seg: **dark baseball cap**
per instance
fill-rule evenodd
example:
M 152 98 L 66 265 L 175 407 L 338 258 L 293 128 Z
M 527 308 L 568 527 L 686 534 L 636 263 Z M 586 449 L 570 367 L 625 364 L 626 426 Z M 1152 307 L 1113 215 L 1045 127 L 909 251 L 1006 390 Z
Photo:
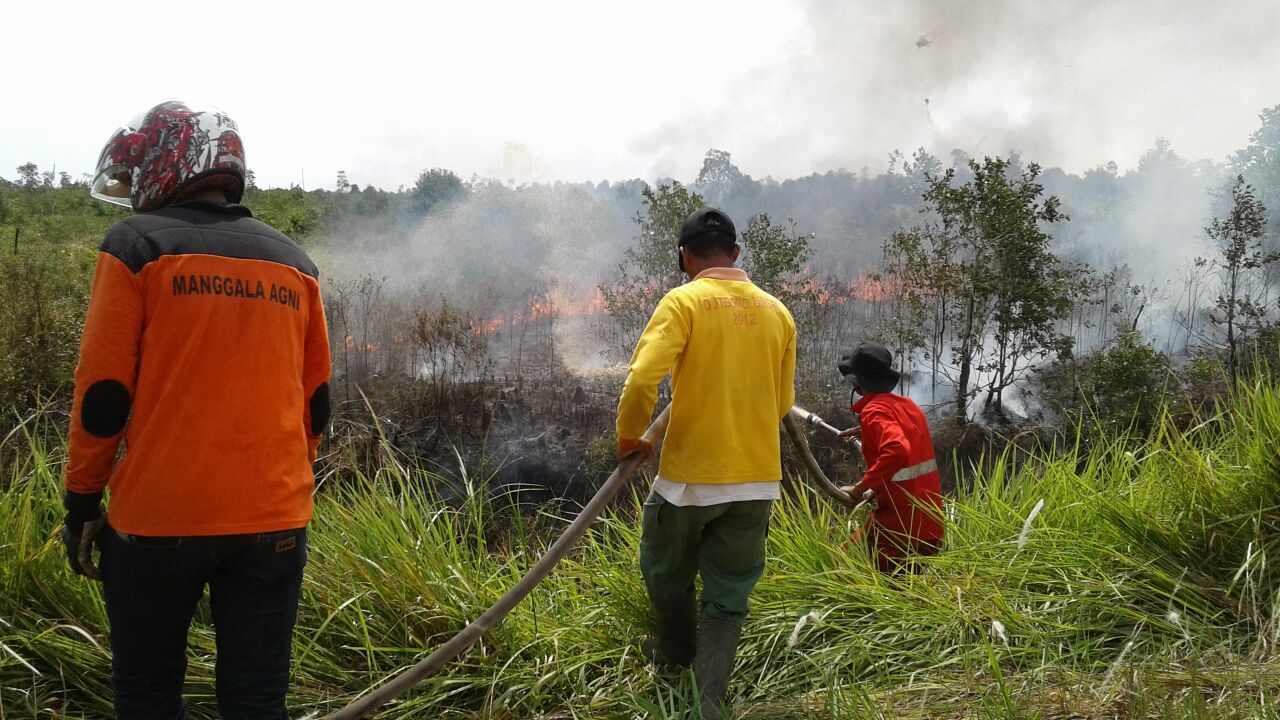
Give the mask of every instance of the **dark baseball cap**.
M 682 247 L 691 242 L 704 236 L 715 235 L 726 236 L 736 242 L 737 238 L 736 229 L 733 223 L 725 213 L 715 208 L 705 207 L 695 211 L 687 217 L 681 229 L 678 245 Z
M 864 342 L 859 344 L 853 351 L 842 356 L 838 363 L 838 368 L 843 376 L 853 376 L 859 387 L 868 392 L 890 392 L 897 386 L 900 379 L 900 373 L 892 367 L 892 356 L 888 349 L 877 343 Z

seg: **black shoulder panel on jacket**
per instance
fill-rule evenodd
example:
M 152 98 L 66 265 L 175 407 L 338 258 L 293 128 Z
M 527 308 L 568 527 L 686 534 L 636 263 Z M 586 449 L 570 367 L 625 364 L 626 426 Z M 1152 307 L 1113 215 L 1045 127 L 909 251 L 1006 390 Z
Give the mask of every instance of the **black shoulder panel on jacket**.
M 190 203 L 132 216 L 119 222 L 108 231 L 100 249 L 118 258 L 134 273 L 163 256 L 197 254 L 272 262 L 292 267 L 306 275 L 318 277 L 317 269 L 303 249 L 291 239 L 268 225 L 253 218 L 247 208 L 237 205 L 221 205 L 206 203 Z

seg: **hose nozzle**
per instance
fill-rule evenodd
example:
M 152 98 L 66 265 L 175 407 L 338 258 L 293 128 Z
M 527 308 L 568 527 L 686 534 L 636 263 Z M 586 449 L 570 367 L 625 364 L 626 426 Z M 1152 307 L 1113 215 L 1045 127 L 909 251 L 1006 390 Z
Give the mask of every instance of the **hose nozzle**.
M 833 426 L 827 423 L 818 415 L 816 413 L 810 412 L 806 419 L 809 424 L 819 426 L 833 433 L 838 435 L 840 431 Z
M 792 412 L 809 425 L 818 426 L 836 435 L 840 434 L 840 430 L 831 425 L 826 422 L 816 413 L 808 411 L 798 406 L 792 406 Z
M 829 424 L 815 412 L 811 412 L 798 406 L 792 406 L 792 413 L 811 426 L 817 426 L 822 428 L 839 437 L 841 430 Z M 847 438 L 846 442 L 850 441 L 861 451 L 861 442 L 856 438 Z

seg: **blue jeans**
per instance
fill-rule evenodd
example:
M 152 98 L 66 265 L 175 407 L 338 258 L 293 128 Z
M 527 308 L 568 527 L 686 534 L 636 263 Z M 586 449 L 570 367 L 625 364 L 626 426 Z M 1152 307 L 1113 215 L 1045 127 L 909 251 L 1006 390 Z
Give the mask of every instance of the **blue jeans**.
M 285 697 L 288 687 L 292 633 L 296 617 L 307 547 L 306 528 L 259 534 L 201 537 L 142 537 L 126 535 L 105 527 L 101 563 L 104 596 L 110 627 L 113 689 L 117 714 L 121 720 L 183 720 L 188 714 L 182 691 L 187 662 L 186 649 L 189 627 L 206 585 L 210 588 L 210 607 L 216 634 L 216 693 L 219 712 L 224 720 L 287 720 Z

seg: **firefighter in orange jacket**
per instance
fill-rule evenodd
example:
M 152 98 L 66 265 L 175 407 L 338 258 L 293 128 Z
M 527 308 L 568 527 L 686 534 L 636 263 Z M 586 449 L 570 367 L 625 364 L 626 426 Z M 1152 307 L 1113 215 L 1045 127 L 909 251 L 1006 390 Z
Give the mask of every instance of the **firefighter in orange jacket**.
M 306 557 L 306 527 L 312 515 L 313 461 L 329 415 L 329 347 L 316 267 L 295 242 L 256 219 L 239 203 L 245 184 L 245 159 L 236 124 L 222 112 L 171 101 L 156 106 L 116 132 L 102 151 L 91 193 L 96 197 L 137 211 L 111 228 L 100 247 L 77 367 L 65 478 L 63 537 L 72 571 L 102 581 L 110 633 L 114 701 L 118 718 L 186 718 L 183 694 L 188 628 L 207 584 L 217 644 L 216 695 L 221 717 L 285 719 L 292 633 Z M 100 506 L 106 489 L 110 492 L 109 519 Z M 93 545 L 102 553 L 98 566 L 91 559 Z
M 875 509 L 867 523 L 854 535 L 854 539 L 865 541 L 881 572 L 894 574 L 907 567 L 909 557 L 934 555 L 940 550 L 943 536 L 941 486 L 929 426 L 921 409 L 912 399 L 892 393 L 900 378 L 887 348 L 873 343 L 863 343 L 839 361 L 839 371 L 854 382 L 854 394 L 862 396 L 850 405 L 859 420 L 859 425 L 840 434 L 845 437 L 860 437 L 867 470 L 858 484 L 842 488 L 856 500 L 870 499 Z

